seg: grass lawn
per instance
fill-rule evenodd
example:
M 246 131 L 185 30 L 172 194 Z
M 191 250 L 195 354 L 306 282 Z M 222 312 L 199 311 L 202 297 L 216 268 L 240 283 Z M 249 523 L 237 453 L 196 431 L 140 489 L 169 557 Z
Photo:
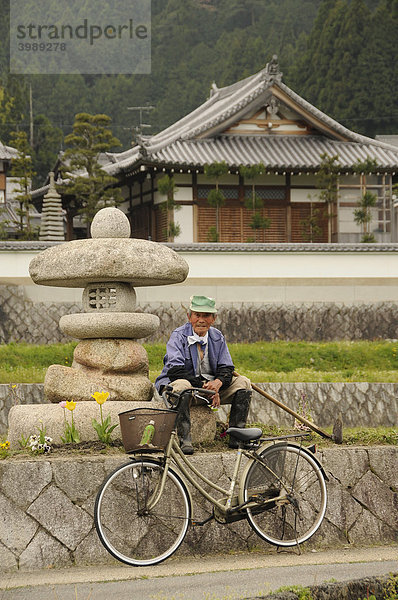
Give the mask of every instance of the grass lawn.
M 236 370 L 241 374 L 247 376 L 254 382 L 343 382 L 357 381 L 380 382 L 398 382 L 398 341 L 376 341 L 312 343 L 308 342 L 278 342 L 259 342 L 252 344 L 230 344 L 229 346 Z M 46 370 L 52 364 L 71 365 L 76 341 L 68 344 L 60 344 L 37 346 L 26 344 L 16 344 L 0 345 L 0 383 L 43 383 Z M 165 351 L 166 344 L 145 344 L 149 359 L 150 371 L 150 378 L 152 382 L 160 372 Z

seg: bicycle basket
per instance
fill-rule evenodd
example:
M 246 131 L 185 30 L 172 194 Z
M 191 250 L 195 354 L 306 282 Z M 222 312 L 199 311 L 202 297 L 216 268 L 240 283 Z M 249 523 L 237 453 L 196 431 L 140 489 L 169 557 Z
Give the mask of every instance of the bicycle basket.
M 163 450 L 167 445 L 170 439 L 171 433 L 175 425 L 175 421 L 178 413 L 169 409 L 137 408 L 119 414 L 119 419 L 123 445 L 126 453 L 131 453 L 143 451 L 147 452 Z M 154 433 L 150 443 L 146 443 L 142 444 L 143 433 L 150 421 L 154 421 Z

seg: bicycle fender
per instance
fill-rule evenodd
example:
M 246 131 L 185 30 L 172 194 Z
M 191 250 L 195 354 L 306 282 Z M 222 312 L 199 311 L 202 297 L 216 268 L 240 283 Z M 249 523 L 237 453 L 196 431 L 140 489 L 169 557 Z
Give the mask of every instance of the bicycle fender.
M 176 471 L 173 467 L 169 465 L 168 471 L 173 473 L 173 474 L 180 482 L 184 488 L 187 494 L 189 500 L 191 517 L 192 519 L 193 503 L 192 495 L 190 489 L 190 488 L 182 474 Z M 140 456 L 148 462 L 151 462 L 163 467 L 163 461 L 160 460 L 147 455 L 142 455 Z M 140 462 L 136 455 L 135 457 L 131 457 L 131 462 Z
M 323 467 L 319 460 L 315 455 L 315 454 L 306 448 L 295 443 L 290 442 L 286 443 L 282 442 L 277 442 L 279 443 L 266 445 L 262 448 L 261 448 L 256 452 L 259 454 L 277 446 L 280 447 L 285 447 L 287 446 L 294 447 L 304 454 L 309 455 L 319 468 L 322 474 L 326 481 L 330 481 L 329 480 Z M 243 484 L 239 486 L 239 502 L 242 503 L 244 502 L 243 493 L 244 493 L 244 489 L 243 483 L 246 479 L 249 470 L 255 461 L 249 460 L 245 466 L 241 476 L 240 481 Z
M 329 479 L 325 471 L 323 466 L 318 458 L 313 451 L 312 451 L 308 448 L 301 446 L 300 445 L 293 442 L 294 443 L 289 443 L 290 446 L 293 446 L 299 449 L 304 453 L 310 456 L 314 460 L 321 471 L 321 472 L 323 476 L 328 483 Z

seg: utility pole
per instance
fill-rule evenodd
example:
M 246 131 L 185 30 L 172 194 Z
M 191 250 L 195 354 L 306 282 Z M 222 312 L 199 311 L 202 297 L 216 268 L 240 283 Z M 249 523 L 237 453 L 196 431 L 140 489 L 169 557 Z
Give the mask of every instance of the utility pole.
M 137 136 L 141 135 L 144 128 L 149 128 L 152 126 L 151 125 L 143 123 L 143 114 L 144 110 L 149 112 L 155 108 L 155 106 L 151 106 L 147 105 L 148 106 L 139 106 L 127 107 L 127 110 L 138 111 L 139 111 L 139 125 L 131 127 L 134 133 L 133 136 L 133 140 L 133 144 L 135 140 L 134 138 L 137 138 Z
M 30 146 L 33 150 L 34 137 L 33 116 L 33 108 L 32 89 L 32 85 L 30 81 L 29 86 L 29 99 L 30 119 Z

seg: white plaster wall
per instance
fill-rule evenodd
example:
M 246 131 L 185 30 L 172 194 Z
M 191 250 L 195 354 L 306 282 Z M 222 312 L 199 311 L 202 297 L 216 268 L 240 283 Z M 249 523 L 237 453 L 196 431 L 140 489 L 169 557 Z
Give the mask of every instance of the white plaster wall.
M 305 189 L 301 188 L 299 189 L 291 188 L 291 202 L 319 202 L 319 195 L 320 191 L 312 189 Z
M 339 207 L 339 233 L 354 233 L 361 234 L 361 227 L 354 222 L 353 217 L 353 212 L 354 208 L 348 207 Z
M 181 231 L 180 235 L 175 239 L 176 242 L 181 243 L 193 243 L 193 206 L 183 205 L 178 211 L 174 211 L 174 219 L 176 223 L 180 225 Z
M 219 302 L 228 303 L 248 302 L 253 303 L 275 302 L 280 303 L 293 303 L 336 302 L 349 304 L 363 302 L 397 301 L 398 296 L 398 252 L 374 252 L 291 252 L 196 252 L 178 252 L 189 263 L 189 275 L 184 283 L 167 286 L 136 288 L 138 302 L 186 302 L 191 294 L 200 293 L 216 297 Z M 12 252 L 0 251 L 0 285 L 22 285 L 28 298 L 35 301 L 80 302 L 82 290 L 41 286 L 34 285 L 29 276 L 28 268 L 31 260 L 38 252 Z M 188 211 L 183 218 L 190 219 Z
M 302 174 L 300 175 L 292 175 L 291 178 L 291 185 L 310 186 L 316 186 L 317 182 L 317 177 L 313 174 L 305 175 L 307 174 Z
M 239 176 L 237 175 L 227 174 L 222 176 L 218 178 L 218 183 L 224 185 L 236 186 L 239 182 Z M 197 183 L 203 185 L 215 185 L 216 181 L 216 178 L 207 177 L 206 175 L 202 174 L 198 174 Z

